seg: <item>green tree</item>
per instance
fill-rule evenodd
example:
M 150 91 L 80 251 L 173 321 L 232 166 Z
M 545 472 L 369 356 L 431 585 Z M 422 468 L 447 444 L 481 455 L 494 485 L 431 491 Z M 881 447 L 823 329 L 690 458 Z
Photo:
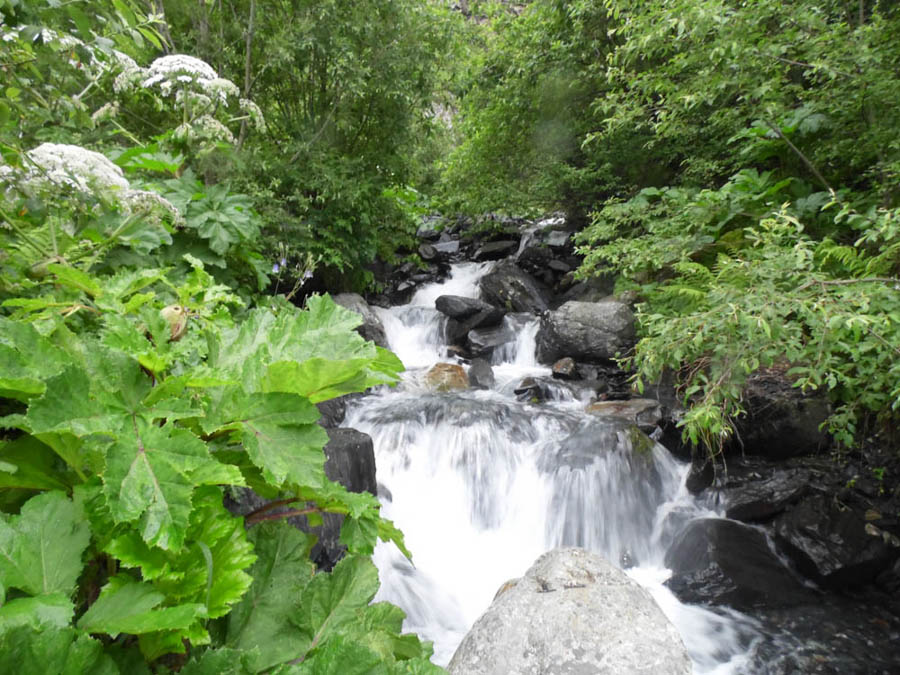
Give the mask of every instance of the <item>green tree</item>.
M 179 45 L 194 47 L 242 85 L 242 93 L 260 104 L 268 124 L 268 135 L 249 141 L 242 158 L 240 175 L 246 190 L 255 195 L 267 223 L 266 236 L 272 244 L 286 246 L 295 260 L 310 252 L 332 271 L 344 273 L 351 284 L 363 282 L 362 269 L 378 254 L 389 259 L 397 248 L 411 244 L 415 226 L 403 192 L 421 176 L 425 167 L 416 164 L 437 125 L 432 108 L 441 71 L 440 59 L 450 43 L 450 14 L 440 3 L 405 0 L 368 0 L 357 2 L 290 0 L 258 6 L 254 0 L 229 5 L 166 3 L 166 14 Z
M 402 365 L 393 354 L 364 340 L 353 330 L 361 319 L 324 296 L 311 296 L 302 311 L 282 298 L 261 298 L 245 273 L 255 262 L 261 234 L 248 198 L 196 177 L 213 153 L 230 153 L 229 125 L 252 119 L 253 107 L 232 100 L 234 86 L 193 56 L 153 59 L 147 69 L 109 43 L 102 29 L 114 15 L 149 43 L 162 44 L 151 23 L 122 0 L 101 3 L 3 5 L 7 16 L 27 23 L 0 26 L 5 63 L 26 63 L 4 94 L 0 204 L 0 591 L 0 671 L 33 673 L 205 673 L 440 672 L 429 663 L 430 645 L 402 632 L 403 612 L 385 603 L 371 604 L 379 583 L 370 557 L 377 539 L 394 542 L 407 554 L 400 532 L 383 517 L 375 496 L 350 492 L 327 478 L 317 402 L 396 381 Z M 317 573 L 308 557 L 315 539 L 282 522 L 288 515 L 305 515 L 312 524 L 325 512 L 344 516 L 340 539 L 349 552 L 331 573 Z M 223 506 L 227 492 L 249 486 L 271 502 L 245 518 L 233 517 Z M 136 85 L 121 109 L 155 108 L 150 121 L 87 114 L 119 99 L 132 80 Z M 33 104 L 37 117 L 18 129 L 15 116 L 26 116 Z M 73 141 L 93 140 L 89 150 Z M 228 286 L 209 273 L 215 267 Z

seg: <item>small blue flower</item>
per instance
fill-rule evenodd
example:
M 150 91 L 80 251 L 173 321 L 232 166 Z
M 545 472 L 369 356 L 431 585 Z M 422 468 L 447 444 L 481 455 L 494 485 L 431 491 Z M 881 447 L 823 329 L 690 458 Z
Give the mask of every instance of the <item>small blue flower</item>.
M 272 272 L 273 274 L 277 274 L 280 270 L 280 267 L 277 263 L 273 265 Z

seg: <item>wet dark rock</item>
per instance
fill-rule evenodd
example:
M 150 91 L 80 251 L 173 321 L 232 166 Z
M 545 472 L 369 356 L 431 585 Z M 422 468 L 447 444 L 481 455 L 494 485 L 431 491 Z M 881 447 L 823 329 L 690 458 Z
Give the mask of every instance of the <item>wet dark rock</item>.
M 665 556 L 665 565 L 672 570 L 672 577 L 665 583 L 682 602 L 729 606 L 743 611 L 761 607 L 780 607 L 804 604 L 815 600 L 815 594 L 798 580 L 772 551 L 764 534 L 758 529 L 733 521 L 716 518 L 707 518 L 691 521 L 678 536 Z
M 373 442 L 370 436 L 355 429 L 348 428 L 328 429 L 329 440 L 324 449 L 326 459 L 325 472 L 329 479 L 339 483 L 352 492 L 377 494 L 376 468 Z M 331 569 L 344 555 L 346 548 L 339 540 L 340 532 L 345 517 L 340 514 L 323 513 L 323 525 L 310 528 L 305 524 L 293 523 L 304 530 L 317 535 L 318 539 L 311 552 L 311 556 L 320 568 Z
M 570 301 L 554 311 L 544 314 L 537 337 L 537 357 L 541 363 L 551 363 L 564 356 L 591 362 L 608 361 L 632 348 L 635 340 L 634 315 L 625 304 L 613 301 L 594 303 Z
M 545 377 L 525 377 L 516 387 L 514 392 L 519 400 L 535 403 L 549 401 L 571 400 L 576 397 L 573 388 L 567 383 Z
M 747 522 L 758 522 L 770 520 L 809 493 L 811 488 L 811 472 L 798 469 L 791 470 L 777 470 L 769 477 L 764 480 L 752 481 L 728 491 L 727 496 L 726 515 L 730 518 Z
M 358 314 L 362 317 L 363 323 L 355 330 L 364 338 L 384 348 L 389 347 L 383 325 L 380 319 L 361 295 L 354 293 L 342 293 L 332 297 L 335 303 Z
M 751 652 L 751 660 L 747 672 L 781 675 L 817 674 L 828 675 L 862 674 L 869 675 L 895 675 L 900 659 L 900 610 L 895 600 L 893 605 L 884 595 L 870 592 L 848 597 L 822 596 L 813 604 L 784 608 L 776 608 L 755 612 L 755 618 L 761 622 L 764 637 Z
M 390 305 L 396 305 L 407 304 L 411 299 L 416 289 L 415 285 L 409 281 L 402 281 L 393 289 L 386 294 Z
M 609 297 L 613 293 L 615 285 L 615 280 L 613 276 L 603 276 L 593 277 L 585 281 L 578 282 L 574 282 L 558 297 L 554 299 L 553 306 L 558 307 L 570 301 L 597 302 Z
M 477 248 L 473 255 L 474 261 L 482 261 L 499 260 L 507 257 L 515 253 L 519 246 L 519 242 L 512 240 L 502 240 L 484 243 Z
M 552 365 L 552 376 L 559 379 L 571 380 L 580 378 L 576 361 L 570 357 L 564 357 Z
M 536 274 L 545 270 L 554 258 L 554 252 L 546 246 L 532 242 L 525 247 L 519 254 L 516 259 L 516 264 L 522 269 L 530 274 Z
M 484 316 L 480 323 L 469 328 L 473 328 L 490 325 L 498 325 L 506 313 L 479 299 L 450 295 L 444 295 L 436 298 L 435 305 L 440 312 L 453 319 L 464 321 L 480 314 Z
M 548 309 L 547 292 L 546 288 L 512 262 L 504 261 L 499 264 L 489 273 L 482 278 L 479 285 L 483 299 L 498 308 L 513 312 L 540 313 Z
M 700 493 L 711 485 L 712 485 L 715 479 L 715 467 L 713 461 L 705 457 L 700 458 L 695 458 L 691 465 L 690 471 L 686 480 L 686 487 L 690 493 L 695 495 Z M 670 447 L 665 444 L 665 435 L 659 440 L 666 448 Z
M 765 371 L 754 374 L 750 379 L 744 394 L 744 403 L 747 413 L 736 421 L 736 440 L 729 446 L 732 451 L 772 458 L 785 458 L 821 452 L 830 445 L 828 433 L 819 427 L 830 414 L 830 407 L 826 399 L 820 396 L 807 395 L 791 385 L 782 374 L 776 371 Z
M 505 313 L 501 310 L 481 301 L 475 300 L 478 305 L 471 304 L 467 307 L 479 307 L 476 312 L 463 318 L 449 318 L 445 326 L 445 335 L 448 343 L 453 344 L 463 343 L 472 329 L 491 328 L 499 326 L 503 320 Z M 441 307 L 440 300 L 454 296 L 441 296 L 436 303 L 441 313 L 448 314 Z M 446 309 L 458 310 L 462 307 L 447 308 L 446 303 L 442 303 Z
M 490 355 L 496 347 L 515 341 L 516 337 L 515 333 L 509 328 L 505 326 L 494 328 L 482 328 L 471 330 L 467 335 L 469 350 L 473 355 L 486 357 Z
M 833 498 L 822 494 L 813 494 L 777 518 L 774 525 L 777 538 L 800 572 L 825 585 L 838 588 L 855 587 L 870 583 L 880 574 L 889 568 L 900 556 L 900 539 L 866 521 L 864 513 L 843 505 Z
M 567 263 L 563 261 L 554 259 L 549 261 L 548 268 L 557 274 L 564 275 L 571 271 L 571 267 Z
M 494 675 L 513 673 L 524 675 L 618 675 L 622 673 L 645 673 L 649 675 L 686 675 L 691 672 L 691 662 L 677 632 L 647 592 L 623 572 L 598 555 L 579 549 L 558 549 L 542 555 L 522 578 L 505 583 L 498 591 L 493 602 L 464 638 L 448 666 L 449 673 L 457 675 Z
M 343 422 L 346 414 L 346 405 L 347 397 L 340 397 L 320 402 L 316 404 L 321 416 L 318 423 L 325 428 L 335 428 Z
M 369 492 L 374 495 L 377 493 L 376 470 L 373 443 L 371 437 L 364 433 L 352 428 L 328 429 L 329 440 L 324 449 L 326 458 L 325 471 L 328 478 L 341 484 L 353 493 Z
M 460 240 L 452 239 L 448 241 L 441 241 L 431 244 L 435 251 L 443 257 L 450 257 L 460 252 Z
M 471 387 L 479 389 L 491 389 L 494 385 L 495 379 L 491 365 L 484 359 L 478 358 L 473 360 L 469 368 L 468 373 L 469 382 Z
M 435 260 L 438 256 L 438 252 L 431 244 L 424 243 L 419 246 L 418 251 L 419 255 L 423 260 L 428 261 Z

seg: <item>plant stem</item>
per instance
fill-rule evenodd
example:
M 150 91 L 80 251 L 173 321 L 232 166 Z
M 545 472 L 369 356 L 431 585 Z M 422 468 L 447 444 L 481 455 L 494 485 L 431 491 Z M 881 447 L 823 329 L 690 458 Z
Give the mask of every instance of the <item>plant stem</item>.
M 30 246 L 37 252 L 39 256 L 44 256 L 45 252 L 29 235 L 25 233 L 5 211 L 0 207 L 0 215 L 3 219 L 17 235 L 18 235 Z
M 270 514 L 261 514 L 255 517 L 245 517 L 245 526 L 249 527 L 259 522 L 271 520 L 275 520 L 314 513 L 320 513 L 321 509 L 317 507 L 311 507 L 304 509 L 299 509 L 286 511 Z

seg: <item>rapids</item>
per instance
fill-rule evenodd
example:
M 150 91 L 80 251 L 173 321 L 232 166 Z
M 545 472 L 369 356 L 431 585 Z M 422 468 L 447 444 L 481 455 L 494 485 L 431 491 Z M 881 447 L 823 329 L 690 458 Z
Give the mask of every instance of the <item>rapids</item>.
M 415 565 L 406 560 L 393 545 L 379 544 L 374 556 L 383 583 L 377 599 L 391 601 L 408 612 L 404 628 L 434 642 L 434 662 L 446 666 L 466 632 L 490 603 L 503 581 L 521 576 L 541 553 L 557 546 L 579 546 L 598 552 L 622 567 L 650 592 L 680 633 L 698 673 L 741 673 L 750 668 L 750 656 L 760 636 L 754 620 L 738 613 L 684 605 L 662 584 L 669 575 L 662 562 L 675 534 L 691 518 L 719 516 L 710 506 L 694 499 L 683 486 L 689 466 L 674 459 L 667 450 L 626 425 L 585 414 L 583 403 L 572 399 L 532 404 L 518 401 L 512 391 L 523 377 L 550 374 L 534 360 L 537 319 L 513 325 L 518 340 L 494 351 L 495 389 L 435 394 L 424 385 L 424 373 L 434 362 L 450 362 L 443 337 L 443 317 L 434 307 L 435 298 L 445 294 L 478 297 L 478 279 L 489 271 L 491 263 L 455 264 L 447 281 L 422 287 L 408 304 L 379 311 L 391 348 L 408 367 L 401 385 L 360 399 L 349 411 L 345 424 L 370 434 L 374 441 L 382 512 L 403 531 Z

